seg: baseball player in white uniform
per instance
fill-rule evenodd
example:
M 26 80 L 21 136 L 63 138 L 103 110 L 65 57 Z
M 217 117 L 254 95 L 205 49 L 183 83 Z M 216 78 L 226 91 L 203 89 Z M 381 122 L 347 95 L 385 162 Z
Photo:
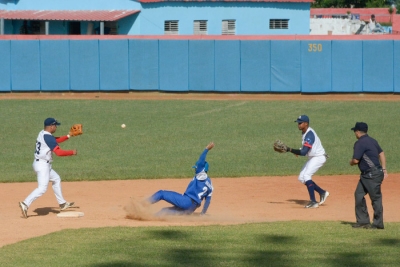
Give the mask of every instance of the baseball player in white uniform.
M 299 175 L 298 180 L 302 183 L 307 187 L 309 193 L 310 199 L 309 203 L 304 208 L 317 208 L 324 203 L 329 195 L 329 192 L 321 188 L 312 180 L 312 176 L 324 165 L 328 157 L 325 151 L 319 138 L 316 133 L 309 125 L 309 119 L 307 115 L 300 115 L 295 122 L 299 123 L 298 124 L 298 129 L 302 131 L 302 149 L 293 149 L 288 147 L 288 151 L 296 155 L 304 156 L 308 156 L 308 161 L 304 165 Z M 320 202 L 318 203 L 315 198 L 314 190 L 318 192 L 320 196 Z
M 44 130 L 39 132 L 36 142 L 33 165 L 33 168 L 37 175 L 38 186 L 23 202 L 19 202 L 19 206 L 22 212 L 23 218 L 28 218 L 27 212 L 32 202 L 44 194 L 47 190 L 48 185 L 50 180 L 52 183 L 52 187 L 61 211 L 69 208 L 74 205 L 74 202 L 67 202 L 63 196 L 61 186 L 61 178 L 52 168 L 52 156 L 53 152 L 58 156 L 66 156 L 77 155 L 77 150 L 63 150 L 59 147 L 58 143 L 64 142 L 71 137 L 67 135 L 59 137 L 54 137 L 52 134 L 56 132 L 59 122 L 53 118 L 47 118 L 44 122 Z

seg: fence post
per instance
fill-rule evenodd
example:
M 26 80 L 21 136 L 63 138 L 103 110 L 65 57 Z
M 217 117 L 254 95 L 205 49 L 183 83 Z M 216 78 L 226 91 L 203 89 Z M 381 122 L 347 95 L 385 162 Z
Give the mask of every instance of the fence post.
M 4 35 L 4 26 L 5 28 L 4 18 L 0 18 L 0 35 Z

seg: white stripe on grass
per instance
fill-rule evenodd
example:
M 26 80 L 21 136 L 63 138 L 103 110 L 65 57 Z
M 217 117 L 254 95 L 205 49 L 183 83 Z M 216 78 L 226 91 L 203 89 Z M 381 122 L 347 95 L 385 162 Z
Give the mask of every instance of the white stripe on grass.
M 225 107 L 213 109 L 208 110 L 192 114 L 185 116 L 188 117 L 193 117 L 200 116 L 212 113 L 219 112 L 225 109 L 227 109 L 233 107 L 241 106 L 249 102 L 245 101 L 243 101 L 238 103 L 229 105 Z

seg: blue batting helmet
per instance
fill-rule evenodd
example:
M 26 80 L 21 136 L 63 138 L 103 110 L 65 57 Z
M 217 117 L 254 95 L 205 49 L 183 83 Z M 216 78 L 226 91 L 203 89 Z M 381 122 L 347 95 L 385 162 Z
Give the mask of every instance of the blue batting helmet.
M 208 172 L 209 168 L 209 166 L 208 162 L 205 162 L 204 171 L 207 172 Z M 192 165 L 192 168 L 196 169 L 196 173 L 203 171 L 201 170 L 197 170 L 197 161 L 196 163 L 193 167 Z

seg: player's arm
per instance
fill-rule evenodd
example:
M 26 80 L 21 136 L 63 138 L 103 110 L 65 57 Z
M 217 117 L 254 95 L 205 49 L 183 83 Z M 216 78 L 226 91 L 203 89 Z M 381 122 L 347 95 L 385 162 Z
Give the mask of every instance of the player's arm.
M 211 201 L 211 196 L 209 195 L 205 198 L 205 202 L 202 210 L 201 215 L 205 215 L 207 211 Z
M 56 137 L 55 138 L 57 143 L 61 143 L 69 139 L 71 137 L 68 135 L 64 135 L 66 136 Z
M 315 136 L 314 136 L 313 132 L 309 131 L 306 135 L 304 140 L 305 140 L 303 145 L 301 149 L 297 149 L 289 148 L 289 152 L 294 153 L 292 154 L 303 156 L 307 155 L 307 154 L 312 147 L 313 144 L 315 140 Z
M 51 135 L 47 134 L 45 136 L 44 134 L 44 139 L 49 148 L 58 156 L 67 156 L 76 155 L 78 151 L 74 150 L 62 150 L 59 146 L 56 140 L 56 138 Z
M 214 147 L 214 143 L 212 142 L 210 142 L 200 156 L 196 164 L 196 168 L 197 170 L 201 170 L 204 169 L 206 160 L 206 158 L 208 151 L 212 149 Z
M 58 156 L 70 156 L 78 154 L 76 150 L 63 150 L 58 146 L 56 146 L 52 151 Z
M 206 148 L 202 153 L 199 158 L 196 165 L 197 167 L 196 169 L 200 170 L 204 169 L 205 165 L 206 157 L 209 150 Z

